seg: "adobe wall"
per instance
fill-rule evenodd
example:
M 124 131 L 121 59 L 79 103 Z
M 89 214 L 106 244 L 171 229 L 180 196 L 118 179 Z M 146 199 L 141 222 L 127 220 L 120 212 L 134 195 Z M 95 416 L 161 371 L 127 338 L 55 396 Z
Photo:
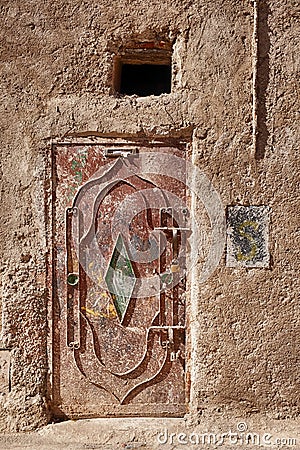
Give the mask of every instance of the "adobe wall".
M 271 208 L 269 236 L 270 268 L 234 268 L 226 266 L 225 252 L 212 276 L 204 283 L 198 284 L 201 263 L 192 273 L 191 320 L 192 351 L 191 370 L 191 414 L 228 414 L 268 413 L 278 418 L 294 416 L 299 413 L 299 308 L 297 300 L 299 289 L 299 223 L 298 216 L 299 188 L 299 130 L 297 126 L 299 93 L 299 3 L 295 0 L 260 0 L 258 19 L 258 54 L 254 50 L 254 4 L 248 0 L 180 1 L 69 1 L 2 0 L 1 5 L 1 173 L 1 298 L 3 314 L 2 345 L 5 368 L 10 354 L 10 386 L 3 380 L 0 419 L 2 429 L 27 430 L 46 424 L 51 414 L 47 397 L 48 367 L 47 337 L 50 325 L 47 314 L 49 303 L 46 266 L 51 244 L 47 217 L 50 192 L 49 152 L 51 141 L 82 133 L 133 136 L 192 136 L 192 161 L 212 182 L 225 208 L 230 205 L 265 205 Z M 174 73 L 172 93 L 154 97 L 116 97 L 112 91 L 113 55 L 131 43 L 160 40 L 173 42 Z M 257 69 L 256 96 L 257 138 L 253 146 L 253 106 L 253 68 Z M 195 210 L 202 214 L 203 207 L 195 202 Z

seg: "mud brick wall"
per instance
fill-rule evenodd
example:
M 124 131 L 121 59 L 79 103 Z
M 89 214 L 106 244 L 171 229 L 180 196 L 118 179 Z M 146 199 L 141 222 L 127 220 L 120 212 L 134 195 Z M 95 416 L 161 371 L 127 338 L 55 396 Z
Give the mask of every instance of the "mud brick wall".
M 191 373 L 191 414 L 209 414 L 266 412 L 280 418 L 299 414 L 299 207 L 299 34 L 299 2 L 295 0 L 261 0 L 257 3 L 246 0 L 200 0 L 132 1 L 2 0 L 0 7 L 1 115 L 1 220 L 0 225 L 2 330 L 3 366 L 10 364 L 10 380 L 2 383 L 0 402 L 1 429 L 28 430 L 45 424 L 51 416 L 49 377 L 51 366 L 48 337 L 51 330 L 51 299 L 47 288 L 49 274 L 46 269 L 51 247 L 51 238 L 49 234 L 50 168 L 49 154 L 52 141 L 60 141 L 66 136 L 118 135 L 125 136 L 191 136 L 191 160 L 211 181 L 224 206 L 265 206 L 270 208 L 269 239 L 270 267 L 227 267 L 226 250 L 212 276 L 202 284 L 198 282 L 202 260 L 191 275 L 191 334 L 192 351 L 188 366 Z M 172 49 L 173 66 L 172 93 L 158 96 L 116 96 L 113 87 L 113 56 L 142 42 L 169 42 Z M 195 202 L 195 213 L 205 217 L 202 205 Z M 205 258 L 209 244 L 209 236 L 202 252 Z M 211 226 L 204 217 L 204 230 Z

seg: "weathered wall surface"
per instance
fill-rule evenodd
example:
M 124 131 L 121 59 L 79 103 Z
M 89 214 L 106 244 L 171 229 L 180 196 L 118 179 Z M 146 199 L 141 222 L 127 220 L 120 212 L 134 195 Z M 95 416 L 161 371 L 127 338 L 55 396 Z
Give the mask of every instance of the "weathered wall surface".
M 299 411 L 299 352 L 298 259 L 299 223 L 297 208 L 299 200 L 299 165 L 297 120 L 299 96 L 299 43 L 299 5 L 297 1 L 260 1 L 258 34 L 259 40 L 257 85 L 258 105 L 258 133 L 256 149 L 252 139 L 253 5 L 249 0 L 199 1 L 77 1 L 7 1 L 1 0 L 1 163 L 2 167 L 1 208 L 1 262 L 3 325 L 2 348 L 11 348 L 11 390 L 1 395 L 1 426 L 16 429 L 29 429 L 47 423 L 50 413 L 47 400 L 48 361 L 47 356 L 47 307 L 49 303 L 46 266 L 50 244 L 46 215 L 49 202 L 49 149 L 51 139 L 58 140 L 69 134 L 167 135 L 180 136 L 193 130 L 193 160 L 212 182 L 224 205 L 267 205 L 271 207 L 270 245 L 271 260 L 270 269 L 226 268 L 224 257 L 211 279 L 198 287 L 198 294 L 193 296 L 192 320 L 193 346 L 191 403 L 193 411 L 221 414 L 225 409 L 232 413 L 268 412 L 280 417 L 296 415 Z M 174 72 L 172 93 L 154 97 L 116 97 L 112 91 L 113 55 L 131 43 L 160 40 L 174 42 Z

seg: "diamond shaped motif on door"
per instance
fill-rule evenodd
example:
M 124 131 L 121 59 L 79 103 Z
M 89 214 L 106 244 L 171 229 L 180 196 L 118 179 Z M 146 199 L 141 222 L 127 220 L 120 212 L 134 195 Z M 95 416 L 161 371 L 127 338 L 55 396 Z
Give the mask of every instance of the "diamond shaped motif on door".
M 122 235 L 119 233 L 105 277 L 107 287 L 112 297 L 117 314 L 121 323 L 123 323 L 136 282 L 136 279 L 131 261 L 128 254 Z

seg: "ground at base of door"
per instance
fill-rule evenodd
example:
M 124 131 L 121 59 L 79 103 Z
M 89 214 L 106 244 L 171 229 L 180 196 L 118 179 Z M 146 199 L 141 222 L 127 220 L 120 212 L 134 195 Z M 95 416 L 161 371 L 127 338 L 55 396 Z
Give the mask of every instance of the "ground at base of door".
M 236 449 L 251 450 L 260 448 L 279 449 L 293 449 L 298 450 L 300 446 L 300 419 L 288 420 L 275 420 L 260 416 L 246 418 L 234 418 L 224 417 L 201 419 L 198 424 L 192 424 L 189 420 L 172 418 L 121 418 L 73 420 L 49 425 L 34 432 L 22 433 L 8 433 L 0 435 L 0 450 L 51 450 L 90 450 L 94 449 L 117 450 L 148 450 L 201 449 L 205 450 L 216 449 L 232 450 Z

